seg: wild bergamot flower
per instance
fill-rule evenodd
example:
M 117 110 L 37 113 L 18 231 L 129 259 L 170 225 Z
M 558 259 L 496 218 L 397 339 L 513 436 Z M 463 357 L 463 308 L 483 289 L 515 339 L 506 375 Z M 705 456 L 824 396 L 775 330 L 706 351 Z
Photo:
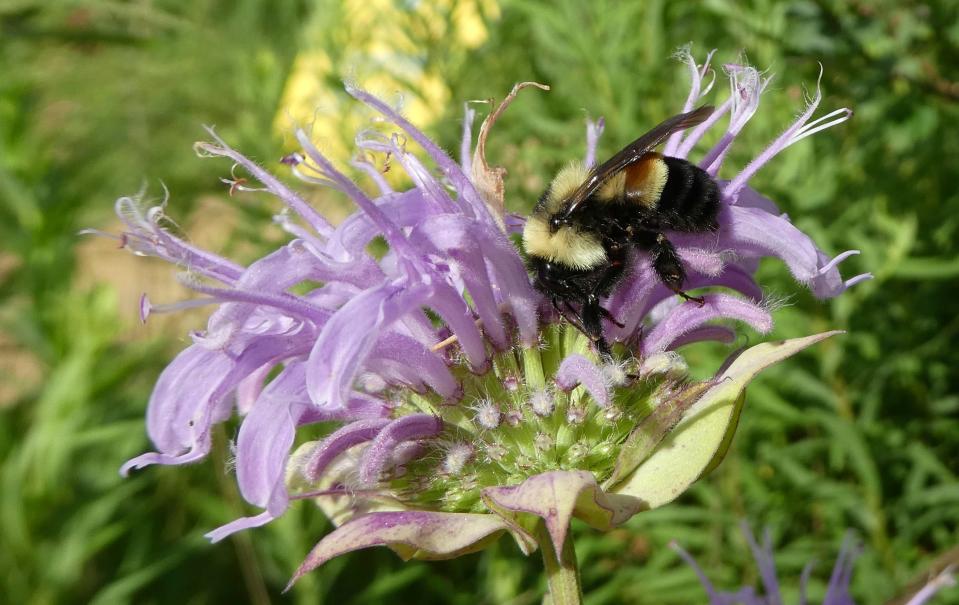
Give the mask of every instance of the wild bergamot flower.
M 523 218 L 506 212 L 502 169 L 488 166 L 483 147 L 501 107 L 484 121 L 474 151 L 471 130 L 473 111 L 467 109 L 459 164 L 385 102 L 350 85 L 347 92 L 382 115 L 403 134 L 360 133 L 355 141 L 361 157 L 384 153 L 413 180 L 413 188 L 396 192 L 364 158 L 353 164 L 372 177 L 373 195 L 351 180 L 317 149 L 306 130 L 295 131 L 302 150 L 282 159 L 301 179 L 342 191 L 359 209 L 337 226 L 330 223 L 293 190 L 209 131 L 212 141 L 196 144 L 199 155 L 227 158 L 287 206 L 277 220 L 292 238 L 287 244 L 246 266 L 193 246 L 165 229 L 163 205 L 145 209 L 138 199 L 122 198 L 116 208 L 127 227 L 120 241 L 135 253 L 158 256 L 185 269 L 182 282 L 203 296 L 183 303 L 155 306 L 144 296 L 141 315 L 201 304 L 218 305 L 208 324 L 161 374 L 149 403 L 146 426 L 157 451 L 127 461 L 121 472 L 154 464 L 183 464 L 203 459 L 211 449 L 211 427 L 236 413 L 243 417 L 236 441 L 236 476 L 243 498 L 263 511 L 209 532 L 213 540 L 275 520 L 296 500 L 314 500 L 339 527 L 317 543 L 295 577 L 346 551 L 385 544 L 404 557 L 444 558 L 479 549 L 504 533 L 512 536 L 526 553 L 543 548 L 555 602 L 575 602 L 579 595 L 567 528 L 573 515 L 602 530 L 672 500 L 721 460 L 741 410 L 745 386 L 760 371 L 833 333 L 754 346 L 726 364 L 711 381 L 691 381 L 679 348 L 695 341 L 734 339 L 733 321 L 766 334 L 774 322 L 753 273 L 761 257 L 776 256 L 819 297 L 832 297 L 869 275 L 843 280 L 836 266 L 854 250 L 831 259 L 747 182 L 761 167 L 787 147 L 850 116 L 845 108 L 811 120 L 821 98 L 819 86 L 798 120 L 732 179 L 720 181 L 723 205 L 717 233 L 671 236 L 688 271 L 687 289 L 708 287 L 704 304 L 683 303 L 662 285 L 640 252 L 633 270 L 604 305 L 624 326 L 606 325 L 606 337 L 626 351 L 616 363 L 602 363 L 586 336 L 562 321 L 532 285 L 514 236 L 522 230 Z M 732 92 L 706 122 L 667 141 L 664 153 L 688 159 L 705 133 L 729 116 L 720 142 L 700 156 L 699 164 L 715 177 L 738 134 L 755 112 L 768 79 L 748 65 L 726 65 Z M 693 81 L 686 111 L 708 93 L 709 58 L 700 66 L 684 51 Z M 318 441 L 297 442 L 300 427 L 324 421 L 336 421 L 340 426 Z M 592 164 L 603 123 L 589 124 L 585 164 Z M 369 252 L 375 237 L 388 245 L 381 257 Z M 407 149 L 409 141 L 424 150 L 431 167 Z M 251 189 L 236 178 L 230 186 Z

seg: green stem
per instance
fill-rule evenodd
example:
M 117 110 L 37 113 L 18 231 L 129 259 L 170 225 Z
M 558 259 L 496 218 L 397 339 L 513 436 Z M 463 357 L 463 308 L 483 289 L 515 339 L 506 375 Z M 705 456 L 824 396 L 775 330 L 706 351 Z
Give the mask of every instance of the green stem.
M 572 536 L 568 535 L 562 547 L 561 556 L 558 560 L 553 542 L 544 522 L 540 521 L 537 526 L 536 537 L 540 549 L 542 553 L 549 586 L 549 593 L 544 597 L 543 605 L 582 605 L 582 592 Z

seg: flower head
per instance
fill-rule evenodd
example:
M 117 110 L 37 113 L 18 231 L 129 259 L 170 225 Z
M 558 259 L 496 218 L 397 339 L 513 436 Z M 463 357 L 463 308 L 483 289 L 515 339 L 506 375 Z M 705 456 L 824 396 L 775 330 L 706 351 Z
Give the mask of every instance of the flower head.
M 691 382 L 677 349 L 694 341 L 734 339 L 733 321 L 767 333 L 773 320 L 753 275 L 759 257 L 778 256 L 819 297 L 835 296 L 867 274 L 843 281 L 836 266 L 854 250 L 830 260 L 768 200 L 748 187 L 749 178 L 784 147 L 849 116 L 846 109 L 810 123 L 820 97 L 818 90 L 799 120 L 733 179 L 721 182 L 723 205 L 716 233 L 674 236 L 689 275 L 688 288 L 710 287 L 703 304 L 682 304 L 659 282 L 642 253 L 636 255 L 635 268 L 604 304 L 623 325 L 606 324 L 608 340 L 620 343 L 621 360 L 613 365 L 600 361 L 589 339 L 562 321 L 532 286 L 522 256 L 510 236 L 522 230 L 522 218 L 505 213 L 504 170 L 487 165 L 483 146 L 505 103 L 484 121 L 472 158 L 471 109 L 464 124 L 463 155 L 459 164 L 385 102 L 355 87 L 346 90 L 397 127 L 396 135 L 361 132 L 355 142 L 362 155 L 385 153 L 411 178 L 413 188 L 395 192 L 371 164 L 359 159 L 353 165 L 370 176 L 375 194 L 367 193 L 320 152 L 304 129 L 295 133 L 302 150 L 282 159 L 300 179 L 339 190 L 359 208 L 335 227 L 289 187 L 209 131 L 212 141 L 195 145 L 199 155 L 227 158 L 287 206 L 275 220 L 292 236 L 289 243 L 246 266 L 194 247 L 165 230 L 163 206 L 144 210 L 136 199 L 121 198 L 116 207 L 127 228 L 120 241 L 135 253 L 159 256 L 184 268 L 183 283 L 202 296 L 183 303 L 162 306 L 141 300 L 142 316 L 202 304 L 217 305 L 206 327 L 161 375 L 148 406 L 147 429 L 157 450 L 127 461 L 122 472 L 152 464 L 181 464 L 205 458 L 211 448 L 211 428 L 237 412 L 243 417 L 236 444 L 236 476 L 243 498 L 263 511 L 209 532 L 213 541 L 281 516 L 295 499 L 314 499 L 339 527 L 312 551 L 298 575 L 341 553 L 382 543 L 404 556 L 447 557 L 477 549 L 506 532 L 527 552 L 535 548 L 533 525 L 543 520 L 558 553 L 573 515 L 600 529 L 619 523 L 639 511 L 669 502 L 720 461 L 739 413 L 746 383 L 764 368 L 831 334 L 761 345 L 746 350 L 708 382 Z M 688 159 L 705 132 L 730 113 L 726 134 L 699 162 L 715 175 L 725 153 L 757 108 L 767 80 L 748 66 L 726 66 L 733 94 L 704 124 L 669 139 L 665 153 Z M 297 440 L 301 427 L 323 421 L 339 421 L 339 427 L 317 441 Z M 709 65 L 698 65 L 685 53 L 694 82 L 687 107 L 699 101 Z M 601 122 L 588 125 L 586 164 L 593 163 Z M 388 244 L 384 255 L 370 252 L 374 237 Z M 244 179 L 230 178 L 230 187 L 251 190 Z M 426 153 L 431 167 L 409 149 L 416 145 Z

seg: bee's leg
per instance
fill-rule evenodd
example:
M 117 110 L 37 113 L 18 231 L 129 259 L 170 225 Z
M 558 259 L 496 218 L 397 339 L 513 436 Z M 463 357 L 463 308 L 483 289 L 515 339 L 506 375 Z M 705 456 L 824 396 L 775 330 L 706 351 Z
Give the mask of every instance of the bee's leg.
M 582 313 L 584 332 L 594 343 L 603 361 L 610 361 L 612 358 L 611 348 L 602 333 L 602 315 L 598 297 L 591 295 L 583 306 Z
M 620 328 L 625 328 L 625 324 L 619 322 L 605 307 L 599 306 L 599 312 L 601 316 Z
M 552 304 L 559 315 L 581 332 L 586 333 L 586 330 L 579 318 L 579 313 L 566 299 L 562 300 L 562 307 L 558 298 L 552 296 L 551 300 Z
M 686 277 L 685 269 L 674 247 L 664 234 L 658 232 L 649 249 L 651 255 L 654 270 L 665 285 L 671 290 L 686 300 L 697 302 L 702 307 L 706 300 L 702 297 L 692 297 L 681 290 Z
M 612 360 L 611 349 L 602 332 L 602 321 L 604 317 L 622 329 L 625 325 L 616 320 L 614 316 L 606 309 L 600 305 L 600 298 L 608 294 L 613 288 L 624 272 L 624 257 L 610 258 L 611 262 L 589 294 L 583 307 L 583 319 L 584 325 L 587 329 L 586 333 L 596 343 L 597 349 L 604 361 Z

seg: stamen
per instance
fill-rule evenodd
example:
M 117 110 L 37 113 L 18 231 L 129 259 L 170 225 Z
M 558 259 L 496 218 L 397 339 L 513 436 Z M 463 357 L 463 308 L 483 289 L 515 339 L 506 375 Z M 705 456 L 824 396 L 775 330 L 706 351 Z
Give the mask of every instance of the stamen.
M 789 140 L 783 148 L 784 149 L 798 142 L 807 137 L 849 120 L 853 115 L 852 110 L 844 108 L 830 114 L 830 116 L 840 111 L 844 113 L 843 117 L 831 121 L 815 128 L 809 129 L 810 124 L 805 127 L 795 136 Z
M 834 269 L 839 263 L 852 256 L 860 254 L 860 250 L 848 250 L 838 255 L 829 262 L 819 269 L 819 274 L 822 275 Z
M 139 305 L 139 317 L 142 324 L 145 324 L 150 315 L 176 312 L 187 309 L 196 308 L 213 304 L 219 304 L 225 301 L 215 298 L 204 298 L 190 299 L 174 303 L 160 304 L 153 304 L 149 299 L 146 293 L 143 293 L 140 298 Z
M 859 283 L 873 279 L 874 275 L 871 273 L 864 273 L 853 277 L 849 279 L 844 282 L 844 287 L 849 288 Z

